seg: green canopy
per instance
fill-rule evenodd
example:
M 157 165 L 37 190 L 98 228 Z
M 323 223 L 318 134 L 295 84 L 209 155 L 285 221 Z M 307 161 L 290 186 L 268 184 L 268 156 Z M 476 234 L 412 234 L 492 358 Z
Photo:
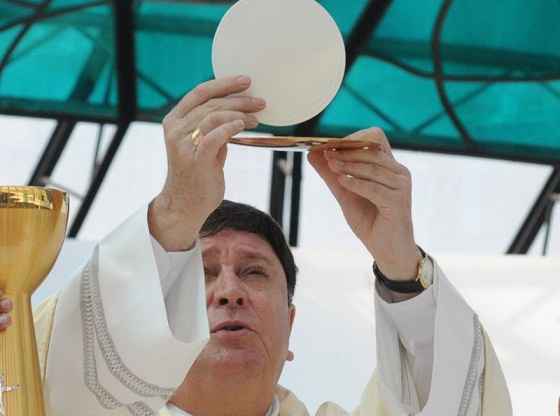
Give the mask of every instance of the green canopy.
M 370 2 L 363 0 L 322 0 L 323 4 L 335 18 L 347 41 L 350 67 L 341 91 L 322 116 L 308 124 L 307 134 L 338 137 L 374 125 L 385 128 L 396 147 L 548 163 L 560 163 L 560 2 L 556 0 L 510 0 L 506 2 L 475 0 L 402 0 Z M 194 3 L 183 1 L 135 1 L 132 16 L 123 15 L 114 1 L 58 0 L 0 0 L 0 113 L 118 123 L 123 117 L 158 122 L 182 95 L 199 83 L 212 77 L 211 44 L 216 26 L 229 5 Z M 367 13 L 376 2 L 388 6 L 378 20 Z M 302 127 L 288 129 L 265 129 L 274 133 L 302 133 Z

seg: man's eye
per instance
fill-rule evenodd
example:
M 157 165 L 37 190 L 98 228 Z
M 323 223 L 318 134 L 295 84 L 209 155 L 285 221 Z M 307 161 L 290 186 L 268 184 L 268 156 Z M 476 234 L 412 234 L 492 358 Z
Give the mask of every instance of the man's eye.
M 265 270 L 261 268 L 256 267 L 252 267 L 244 270 L 243 275 L 250 276 L 259 276 L 266 277 L 267 275 Z

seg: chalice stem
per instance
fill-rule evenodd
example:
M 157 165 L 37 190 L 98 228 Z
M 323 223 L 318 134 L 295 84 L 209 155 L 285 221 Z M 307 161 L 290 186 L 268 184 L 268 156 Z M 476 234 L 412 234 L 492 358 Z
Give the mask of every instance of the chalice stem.
M 0 393 L 2 400 L 0 407 L 4 412 L 5 416 L 45 416 L 44 403 L 40 369 L 35 341 L 34 326 L 31 304 L 30 294 L 24 293 L 12 293 L 8 291 L 5 295 L 13 301 L 14 307 L 11 314 L 13 322 L 12 326 L 0 336 L 0 373 L 3 377 L 5 385 Z

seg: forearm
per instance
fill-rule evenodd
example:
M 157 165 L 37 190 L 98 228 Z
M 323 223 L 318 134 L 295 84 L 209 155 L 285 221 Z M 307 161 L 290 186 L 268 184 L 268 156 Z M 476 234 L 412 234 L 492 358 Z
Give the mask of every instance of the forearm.
M 464 414 L 470 416 L 478 415 L 481 404 L 480 387 L 485 376 L 485 360 L 486 352 L 483 347 L 483 336 L 477 316 L 447 279 L 435 261 L 428 256 L 432 279 L 431 286 L 413 299 L 398 303 L 388 303 L 381 298 L 378 289 L 376 299 L 376 315 L 378 363 L 382 379 L 401 401 L 405 405 L 412 406 L 417 413 L 422 409 L 425 414 L 447 414 L 446 410 L 463 408 Z
M 402 363 L 406 362 L 410 372 L 419 403 L 421 407 L 426 403 L 429 393 L 431 382 L 431 371 L 433 363 L 433 343 L 436 305 L 434 301 L 433 288 L 428 289 L 412 299 L 400 302 L 387 302 L 382 296 L 384 289 L 381 285 L 377 284 L 376 289 L 378 295 L 376 301 L 385 312 L 394 328 L 403 347 L 401 361 Z M 406 367 L 401 367 L 401 372 L 406 373 Z M 407 378 L 403 376 L 403 380 Z
M 184 342 L 188 342 L 205 329 L 201 328 L 201 324 L 207 321 L 206 314 L 204 276 L 200 247 L 196 242 L 192 249 L 187 251 L 167 252 L 152 236 L 152 244 L 161 284 L 169 326 L 176 338 Z

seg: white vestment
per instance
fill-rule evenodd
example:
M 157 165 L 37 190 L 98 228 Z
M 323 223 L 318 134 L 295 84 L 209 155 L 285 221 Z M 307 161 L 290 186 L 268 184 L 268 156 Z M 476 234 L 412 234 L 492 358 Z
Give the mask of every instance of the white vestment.
M 51 298 L 36 311 L 36 327 L 48 416 L 82 416 L 167 415 L 182 414 L 166 406 L 167 399 L 182 381 L 209 338 L 202 258 L 199 245 L 185 253 L 166 253 L 150 235 L 147 223 L 147 208 L 144 208 L 100 243 L 87 265 L 64 291 L 55 298 Z M 402 416 L 413 414 L 441 416 L 512 415 L 507 389 L 498 361 L 476 315 L 456 291 L 433 262 L 433 286 L 409 301 L 388 304 L 376 292 L 377 369 L 353 415 Z M 270 416 L 307 415 L 306 409 L 292 393 L 278 386 L 275 406 L 270 409 Z M 342 415 L 347 413 L 334 404 L 326 404 L 319 409 L 318 415 Z

